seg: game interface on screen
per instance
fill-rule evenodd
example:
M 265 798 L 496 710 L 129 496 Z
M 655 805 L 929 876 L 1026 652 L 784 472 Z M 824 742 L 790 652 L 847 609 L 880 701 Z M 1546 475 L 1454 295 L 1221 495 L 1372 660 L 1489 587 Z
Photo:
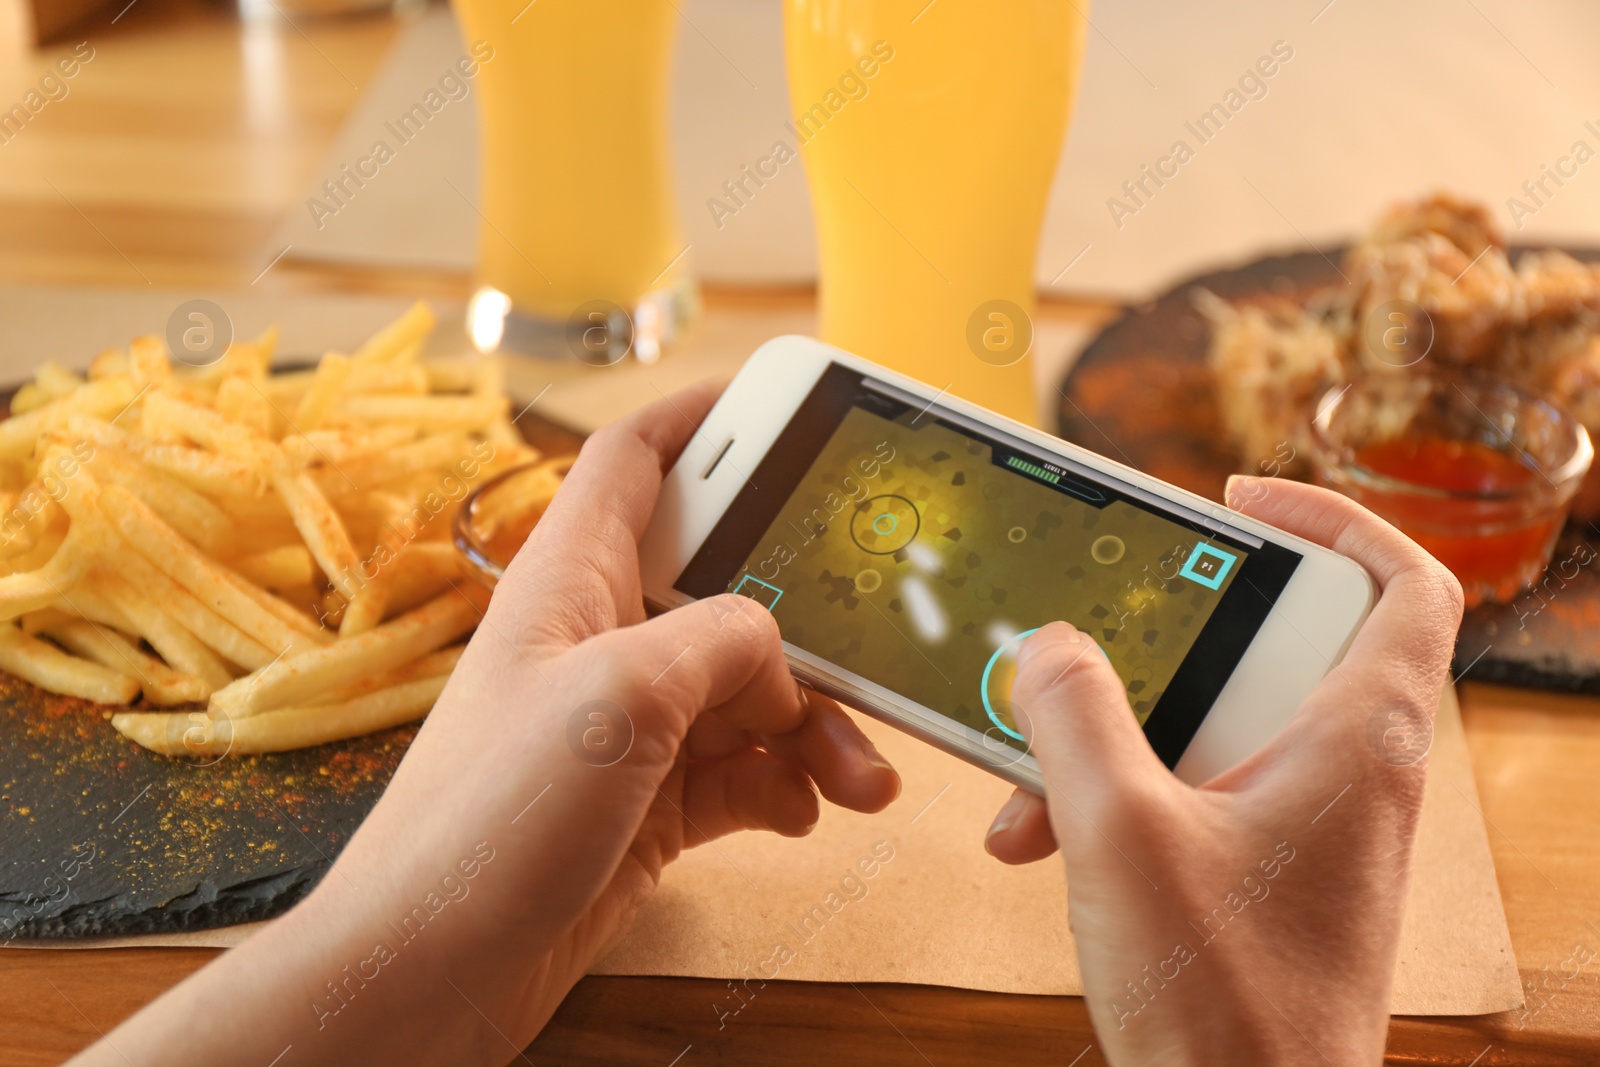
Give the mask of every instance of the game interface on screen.
M 1205 536 L 1059 465 L 1024 454 L 910 407 L 887 415 L 851 405 L 725 586 L 771 609 L 786 641 L 1016 748 L 1024 747 L 1009 701 L 1016 651 L 1028 632 L 1062 618 L 1092 636 L 1119 674 L 1141 725 L 1149 717 L 1249 554 L 1247 549 Z

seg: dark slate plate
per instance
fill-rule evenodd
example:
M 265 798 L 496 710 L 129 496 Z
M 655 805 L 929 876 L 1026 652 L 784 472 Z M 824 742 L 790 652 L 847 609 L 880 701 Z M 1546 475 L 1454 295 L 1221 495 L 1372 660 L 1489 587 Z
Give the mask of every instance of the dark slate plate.
M 1221 500 L 1226 477 L 1244 466 L 1228 444 L 1214 400 L 1206 358 L 1210 327 L 1192 304 L 1191 290 L 1203 287 L 1232 302 L 1270 296 L 1296 299 L 1340 282 L 1335 267 L 1344 249 L 1328 249 L 1325 257 L 1315 252 L 1266 257 L 1241 266 L 1193 277 L 1145 304 L 1130 309 L 1098 335 L 1084 351 L 1060 386 L 1059 431 L 1060 436 L 1215 500 Z M 1467 613 L 1458 639 L 1455 672 L 1470 678 L 1543 689 L 1600 693 L 1600 565 L 1600 529 L 1591 523 L 1573 521 L 1564 532 L 1542 586 L 1508 605 L 1483 605 Z M 1569 249 L 1571 255 L 1588 262 L 1600 261 L 1600 249 Z
M 73 698 L 57 696 L 0 672 L 0 879 L 0 948 L 19 939 L 108 936 L 204 929 L 269 918 L 289 909 L 318 882 L 385 788 L 418 728 L 414 724 L 308 750 L 201 762 L 162 757 L 125 740 L 105 720 L 107 709 Z M 582 436 L 526 412 L 517 422 L 527 440 L 551 454 L 576 450 Z

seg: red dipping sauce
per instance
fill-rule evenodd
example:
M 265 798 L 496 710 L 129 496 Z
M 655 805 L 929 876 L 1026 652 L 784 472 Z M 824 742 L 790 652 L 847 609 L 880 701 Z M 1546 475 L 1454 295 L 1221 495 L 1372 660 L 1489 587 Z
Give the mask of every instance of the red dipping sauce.
M 1389 491 L 1378 485 L 1366 486 L 1360 496 L 1364 504 L 1393 523 L 1453 572 L 1465 587 L 1478 587 L 1494 600 L 1508 598 L 1537 578 L 1543 569 L 1565 517 L 1565 512 L 1526 514 L 1523 508 L 1507 508 L 1506 501 L 1544 484 L 1544 476 L 1515 453 L 1500 451 L 1478 442 L 1432 437 L 1404 437 L 1365 445 L 1354 452 L 1355 463 L 1369 471 L 1414 486 L 1445 490 L 1451 495 L 1420 495 L 1408 490 Z
M 1541 578 L 1574 497 L 1594 454 L 1584 426 L 1552 399 L 1502 379 L 1441 371 L 1372 374 L 1328 392 L 1309 428 L 1313 463 L 1320 480 L 1387 519 L 1446 566 L 1460 579 L 1468 606 L 1487 601 L 1509 601 Z

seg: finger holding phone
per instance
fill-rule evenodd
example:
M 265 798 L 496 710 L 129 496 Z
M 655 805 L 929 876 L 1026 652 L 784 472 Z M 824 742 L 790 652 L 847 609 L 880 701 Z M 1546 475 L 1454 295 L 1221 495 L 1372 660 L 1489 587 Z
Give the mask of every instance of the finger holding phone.
M 595 435 L 506 576 L 450 684 L 384 796 L 320 886 L 299 908 L 169 992 L 83 1057 L 93 1063 L 157 1056 L 174 1063 L 268 1062 L 291 1044 L 297 1061 L 337 1063 L 387 1054 L 410 1062 L 501 1063 L 515 1056 L 656 887 L 663 868 L 682 850 L 744 828 L 801 836 L 815 823 L 821 798 L 862 811 L 878 811 L 898 793 L 898 778 L 833 699 L 794 684 L 791 671 L 980 764 L 992 746 L 963 742 L 956 721 L 864 677 L 805 657 L 784 628 L 787 607 L 758 595 L 667 596 L 744 487 L 783 485 L 761 461 L 790 419 L 758 411 L 757 454 L 736 451 L 716 413 L 749 401 L 749 389 L 734 389 L 713 411 L 714 389 L 679 394 Z M 1308 643 L 1326 672 L 1368 610 L 1369 589 L 1330 548 L 1359 558 L 1384 584 L 1379 610 L 1334 674 L 1289 678 L 1314 693 L 1277 741 L 1284 692 L 1260 693 L 1248 669 L 1257 634 L 1184 741 L 1158 758 L 1108 657 L 1074 629 L 1048 624 L 1020 646 L 1011 725 L 1033 736 L 1025 785 L 1049 796 L 1014 799 L 988 844 L 1008 861 L 1042 858 L 1062 840 L 1090 1009 L 1116 1063 L 1156 1062 L 1179 1049 L 1206 1051 L 1239 1034 L 1195 1016 L 1220 1010 L 1268 1055 L 1302 1062 L 1281 1021 L 1293 1018 L 1332 1055 L 1364 1055 L 1380 1037 L 1420 783 L 1350 759 L 1372 698 L 1432 708 L 1459 599 L 1427 559 L 1353 505 L 1287 485 L 1225 522 L 1157 481 L 1052 452 L 1008 469 L 1042 484 L 1040 470 L 1068 484 L 1071 508 L 1094 506 L 1098 485 L 1233 540 L 1195 536 L 1226 556 L 1191 547 L 1186 583 L 1162 591 L 1226 609 L 1229 575 L 1283 578 L 1269 612 L 1304 621 L 1294 583 L 1307 575 L 1344 582 Z M 878 501 L 855 539 L 911 571 L 920 565 L 914 534 L 940 521 L 910 495 L 878 492 L 906 502 Z M 1235 884 L 1256 915 L 1277 910 L 1282 922 L 1231 922 L 1187 961 L 1173 964 L 1174 915 L 1206 915 L 1219 891 L 1226 914 Z M 923 413 L 886 406 L 909 435 L 925 415 L 973 433 L 971 410 L 928 397 Z M 697 517 L 690 481 L 712 482 L 720 466 L 740 479 L 721 510 Z M 1110 1004 L 1116 989 L 1180 967 L 1130 1019 Z M 1242 746 L 1257 754 L 1201 789 L 1172 776 L 1164 760 L 1192 778 Z M 1289 572 L 1251 569 L 1247 555 L 1270 543 L 1301 558 Z M 814 390 L 835 355 L 811 350 L 796 381 Z M 1354 930 L 1320 974 L 1305 969 L 1322 940 Z M 1326 814 L 1310 810 L 1342 775 L 1351 784 Z M 998 428 L 1033 449 L 1049 444 L 1008 423 Z M 1253 977 L 1278 1004 L 1250 1000 Z M 1329 982 L 1349 984 L 1347 995 L 1318 998 Z M 1252 688 L 1269 713 L 1251 720 Z M 647 620 L 643 600 L 671 610 Z
M 78 1063 L 264 1064 L 292 1049 L 294 1064 L 374 1062 L 497 1064 L 515 1060 L 594 961 L 614 943 L 681 851 L 745 829 L 803 837 L 818 822 L 820 798 L 864 812 L 880 811 L 899 793 L 899 777 L 842 709 L 791 678 L 772 615 L 744 596 L 718 596 L 648 620 L 640 596 L 637 547 L 663 476 L 717 395 L 704 387 L 668 398 L 592 435 L 551 507 L 508 570 L 449 684 L 384 794 L 316 890 L 291 912 L 171 990 L 82 1056 Z
M 1044 799 L 1020 789 L 999 813 L 985 846 L 1006 863 L 1032 862 L 1061 847 L 1068 875 L 1070 914 L 1091 1017 L 1110 1062 L 1378 1063 L 1385 1045 L 1389 999 L 1426 772 L 1426 747 L 1391 749 L 1373 743 L 1372 724 L 1393 718 L 1428 728 L 1448 671 L 1461 609 L 1461 588 L 1448 571 L 1393 528 L 1342 496 L 1310 486 L 1236 478 L 1228 500 L 1258 517 L 1358 559 L 1378 578 L 1383 595 L 1346 656 L 1312 693 L 1283 732 L 1243 764 L 1196 788 L 1163 767 L 1137 728 L 1120 681 L 1086 636 L 1061 623 L 1042 629 L 1022 649 L 1016 693 L 1049 788 Z
M 1063 843 L 1073 924 L 1090 1011 L 1114 1063 L 1368 1061 L 1380 1056 L 1425 764 L 1368 744 L 1372 721 L 1431 724 L 1461 611 L 1460 589 L 1448 572 L 1395 530 L 1345 498 L 1304 485 L 1248 478 L 1229 487 L 1232 511 L 818 343 L 783 337 L 758 350 L 707 418 L 666 481 L 641 557 L 646 600 L 667 607 L 731 588 L 763 603 L 778 621 L 792 669 L 819 689 L 1018 784 L 986 842 L 1006 862 L 1039 860 Z M 861 459 L 886 455 L 859 501 L 834 492 Z

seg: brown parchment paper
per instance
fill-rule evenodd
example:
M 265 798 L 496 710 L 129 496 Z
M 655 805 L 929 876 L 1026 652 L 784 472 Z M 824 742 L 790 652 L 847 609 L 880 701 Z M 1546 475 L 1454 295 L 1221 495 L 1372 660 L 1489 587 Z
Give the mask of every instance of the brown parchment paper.
M 667 870 L 662 885 L 617 946 L 592 969 L 596 974 L 709 976 L 759 988 L 759 979 L 912 983 L 1030 994 L 1080 995 L 1082 987 L 1067 921 L 1064 869 L 1057 858 L 1019 868 L 1004 866 L 983 852 L 984 833 L 1012 787 L 1000 780 L 873 720 L 857 718 L 904 778 L 904 792 L 886 811 L 872 817 L 826 807 L 812 836 L 796 842 L 761 833 L 737 835 L 688 852 Z M 1439 707 L 1391 1010 L 1400 1015 L 1474 1015 L 1506 1010 L 1522 1004 L 1522 993 L 1453 689 L 1446 688 Z M 111 939 L 25 943 L 33 947 L 88 948 L 149 946 L 228 947 L 243 942 L 261 923 L 219 930 Z M 732 991 L 712 1012 L 736 1011 L 741 1001 Z
M 774 948 L 782 940 L 794 951 L 780 966 L 779 978 L 824 981 L 895 981 L 1025 993 L 1074 994 L 1082 992 L 1066 922 L 1064 874 L 1057 860 L 1008 869 L 982 851 L 983 835 L 1010 786 L 891 728 L 860 718 L 878 745 L 902 772 L 906 789 L 887 811 L 871 817 L 826 808 L 814 834 L 801 842 L 747 833 L 692 851 L 668 869 L 661 890 L 596 973 L 745 977 L 745 972 L 771 974 Z M 1396 1014 L 1476 1014 L 1520 1005 L 1521 992 L 1454 693 L 1446 689 L 1439 711 L 1392 1007 Z M 539 412 L 586 430 L 697 379 L 730 374 L 759 343 L 781 332 L 811 332 L 815 319 L 808 310 L 714 311 L 686 343 L 656 365 L 621 364 L 598 377 L 525 366 L 508 368 L 513 395 L 541 398 Z M 39 353 L 83 354 L 149 329 L 175 305 L 177 294 L 0 287 L 0 317 L 9 327 L 0 344 L 0 369 L 12 381 L 30 369 Z M 237 329 L 247 333 L 281 321 L 288 351 L 317 351 L 346 334 L 357 340 L 404 309 L 405 300 L 299 296 L 291 301 L 239 293 L 226 299 Z M 14 946 L 81 948 L 145 946 L 231 947 L 248 937 L 259 924 L 208 931 L 93 940 L 10 942 Z M 1037 371 L 1043 410 L 1050 407 L 1052 388 L 1087 334 L 1081 326 L 1040 321 Z M 451 307 L 439 336 L 460 337 L 459 312 Z M 795 933 L 789 927 L 819 906 L 827 918 Z M 881 840 L 894 852 L 883 861 L 872 850 Z M 830 891 L 846 902 L 835 915 L 828 906 Z M 877 862 L 870 879 L 857 866 L 864 859 Z M 852 871 L 859 884 L 840 885 Z
M 594 968 L 597 973 L 827 981 L 922 983 L 1017 993 L 1082 994 L 1074 944 L 1067 926 L 1064 869 L 1057 858 L 1014 869 L 986 855 L 982 839 L 1011 786 L 890 728 L 863 718 L 864 728 L 904 777 L 904 793 L 888 810 L 874 817 L 828 808 L 810 838 L 797 842 L 746 834 L 695 850 L 669 869 L 657 896 L 643 909 L 629 935 Z M 1479 1014 L 1509 1009 L 1522 1003 L 1521 988 L 1489 851 L 1454 692 L 1446 689 L 1437 718 L 1413 878 L 1391 1007 L 1395 1014 Z M 740 1000 L 730 993 L 722 1010 L 737 1010 Z

